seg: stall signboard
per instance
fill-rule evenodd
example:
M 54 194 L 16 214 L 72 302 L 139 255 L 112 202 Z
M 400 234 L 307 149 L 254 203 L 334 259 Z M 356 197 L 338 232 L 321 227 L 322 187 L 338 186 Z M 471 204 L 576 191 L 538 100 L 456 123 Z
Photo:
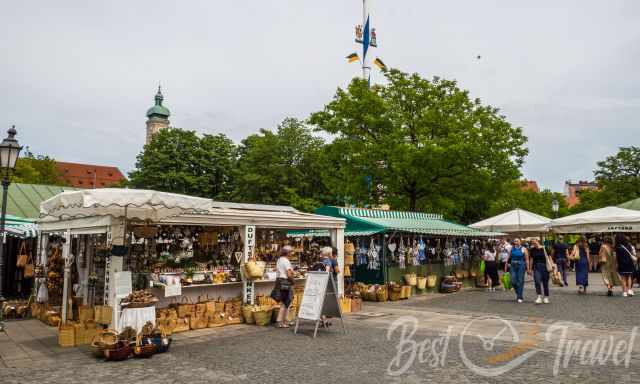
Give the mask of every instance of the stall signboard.
M 307 272 L 304 294 L 301 302 L 295 327 L 294 333 L 297 333 L 300 320 L 306 320 L 315 321 L 314 339 L 316 335 L 322 316 L 328 316 L 340 319 L 344 332 L 344 324 L 342 320 L 342 314 L 337 296 L 335 283 L 329 272 L 314 272 Z
M 244 262 L 247 262 L 253 254 L 253 249 L 256 243 L 256 226 L 245 226 L 244 237 Z M 253 281 L 245 279 L 243 279 L 243 303 L 253 305 L 255 301 L 255 285 Z

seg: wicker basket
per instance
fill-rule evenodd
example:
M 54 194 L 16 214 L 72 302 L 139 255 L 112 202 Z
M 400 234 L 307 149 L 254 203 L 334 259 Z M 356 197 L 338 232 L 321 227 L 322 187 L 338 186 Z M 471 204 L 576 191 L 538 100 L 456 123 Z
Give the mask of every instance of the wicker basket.
M 113 308 L 109 306 L 105 306 L 103 305 L 101 306 L 96 306 L 94 307 L 95 319 L 96 322 L 104 325 L 108 325 L 112 322 Z
M 58 333 L 58 344 L 63 347 L 72 347 L 76 345 L 75 336 L 75 326 L 72 324 L 63 324 L 59 326 Z
M 246 276 L 251 279 L 257 279 L 262 278 L 263 274 L 264 276 L 265 267 L 264 265 L 255 261 L 249 261 L 245 263 L 245 267 Z
M 131 348 L 129 342 L 123 341 L 119 341 L 119 342 L 112 347 L 113 348 L 108 348 L 104 350 L 104 354 L 105 358 L 109 361 L 121 361 L 125 360 L 129 358 L 131 354 Z
M 84 323 L 85 322 L 94 320 L 94 308 L 90 306 L 87 306 L 83 305 L 78 307 L 78 315 L 79 321 Z
M 191 314 L 195 311 L 195 307 L 193 303 L 192 304 L 188 296 L 182 296 L 180 303 L 177 306 L 177 314 L 179 318 L 184 318 Z
M 427 279 L 426 277 L 418 277 L 417 280 L 417 286 L 416 284 L 417 289 L 421 290 L 425 290 L 426 289 Z
M 272 311 L 271 309 L 263 308 L 260 309 L 255 311 L 254 310 L 253 314 L 256 326 L 257 325 L 262 326 L 266 326 L 270 324 L 271 323 Z
M 250 324 L 255 324 L 255 320 L 253 314 L 253 308 L 249 306 L 245 306 L 243 307 L 242 308 L 242 312 L 244 319 L 245 323 Z
M 133 353 L 134 357 L 139 358 L 150 358 L 156 351 L 156 346 L 150 338 L 143 337 L 139 334 L 136 339 L 136 343 L 133 349 Z
M 408 285 L 405 285 L 401 287 L 401 299 L 408 299 L 411 295 L 412 290 L 412 286 Z
M 351 298 L 349 297 L 341 297 L 340 300 L 341 312 L 344 313 L 350 313 L 351 311 Z
M 432 288 L 436 287 L 437 281 L 437 275 L 431 274 L 427 276 L 427 286 L 428 288 Z
M 208 313 L 207 316 L 208 321 L 207 323 L 207 327 L 210 328 L 220 327 L 226 325 L 225 318 L 226 320 L 226 314 L 223 312 L 215 312 L 213 313 Z
M 376 292 L 376 300 L 379 302 L 384 302 L 388 300 L 388 293 L 386 287 L 380 287 Z
M 411 273 L 409 274 L 405 274 L 404 277 L 405 280 L 408 285 L 413 286 L 417 285 L 417 276 L 415 273 Z
M 397 301 L 401 299 L 402 291 L 402 287 L 400 286 L 395 285 L 389 287 L 389 300 L 393 301 Z

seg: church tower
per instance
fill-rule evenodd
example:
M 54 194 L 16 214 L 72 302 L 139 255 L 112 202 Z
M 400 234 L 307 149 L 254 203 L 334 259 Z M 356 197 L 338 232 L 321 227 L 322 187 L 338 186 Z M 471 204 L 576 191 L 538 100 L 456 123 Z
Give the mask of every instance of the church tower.
M 146 114 L 148 119 L 146 122 L 146 144 L 150 144 L 152 137 L 162 129 L 169 128 L 170 123 L 168 119 L 170 115 L 170 111 L 164 106 L 162 104 L 164 98 L 162 94 L 160 86 L 159 85 L 157 93 L 155 96 L 155 105 L 148 110 Z

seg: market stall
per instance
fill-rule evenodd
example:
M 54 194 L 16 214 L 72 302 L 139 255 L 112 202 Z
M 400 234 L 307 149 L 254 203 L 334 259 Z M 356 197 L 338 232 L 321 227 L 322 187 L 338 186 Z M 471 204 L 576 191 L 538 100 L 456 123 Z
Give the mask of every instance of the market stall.
M 553 232 L 560 233 L 607 233 L 624 232 L 635 233 L 640 232 L 640 211 L 611 206 L 564 217 L 554 220 L 550 223 L 550 227 Z
M 315 211 L 319 214 L 346 219 L 345 272 L 354 287 L 365 285 L 372 286 L 405 285 L 405 297 L 417 291 L 438 289 L 444 276 L 457 275 L 468 284 L 475 284 L 475 279 L 478 275 L 479 256 L 484 242 L 505 234 L 478 230 L 444 220 L 441 215 L 415 212 L 408 212 L 336 207 L 326 206 Z M 320 232 L 291 232 L 290 236 L 299 236 L 320 239 L 324 234 Z
M 329 230 L 331 243 L 342 248 L 344 220 L 300 212 L 290 207 L 215 202 L 207 199 L 143 190 L 107 189 L 65 192 L 43 203 L 41 226 L 45 239 L 40 259 L 49 290 L 49 302 L 60 301 L 61 322 L 76 318 L 77 307 L 108 307 L 112 309 L 110 326 L 120 331 L 129 326 L 137 331 L 153 317 L 148 307 L 157 308 L 157 323 L 184 330 L 201 328 L 215 322 L 206 315 L 211 312 L 228 315 L 226 321 L 234 314 L 233 323 L 239 320 L 240 305 L 266 302 L 275 280 L 275 260 L 281 247 L 288 244 L 294 248 L 293 263 L 300 283 L 315 254 L 301 242 L 287 238 L 286 231 L 292 229 Z M 342 252 L 338 262 L 343 263 Z
M 532 235 L 538 235 L 549 231 L 548 227 L 551 221 L 549 218 L 518 208 L 495 216 L 470 225 L 469 227 L 481 230 L 502 232 L 508 234 L 521 236 Z

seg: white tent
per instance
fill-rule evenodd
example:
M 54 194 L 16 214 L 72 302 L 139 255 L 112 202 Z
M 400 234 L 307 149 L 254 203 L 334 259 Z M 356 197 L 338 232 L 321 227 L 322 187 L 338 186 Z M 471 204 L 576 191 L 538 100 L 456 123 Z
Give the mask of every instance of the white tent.
M 550 226 L 553 231 L 559 233 L 593 233 L 616 232 L 640 232 L 640 211 L 611 206 L 564 217 L 552 221 Z
M 508 233 L 539 233 L 548 231 L 548 225 L 552 219 L 518 208 L 470 225 L 473 228 L 488 231 L 492 231 Z
M 63 192 L 41 203 L 40 209 L 43 220 L 55 218 L 60 220 L 99 216 L 124 217 L 131 219 L 158 221 L 167 218 L 189 213 L 206 213 L 212 208 L 212 200 L 203 198 L 149 190 L 105 188 L 103 189 L 92 189 Z

